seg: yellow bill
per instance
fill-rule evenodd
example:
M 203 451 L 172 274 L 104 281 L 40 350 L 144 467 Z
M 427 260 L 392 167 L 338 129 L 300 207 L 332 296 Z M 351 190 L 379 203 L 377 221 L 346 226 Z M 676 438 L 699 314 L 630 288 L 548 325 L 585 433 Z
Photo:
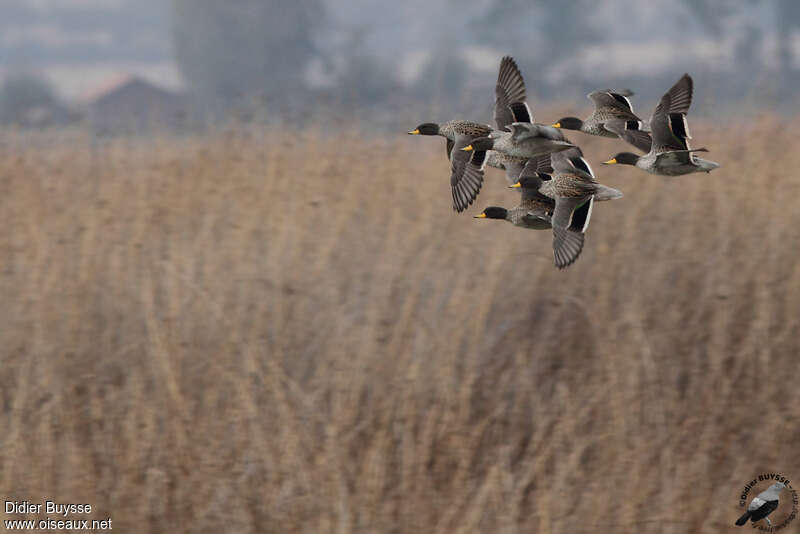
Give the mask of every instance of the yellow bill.
M 611 165 L 612 164 L 617 164 L 617 162 L 616 158 L 613 158 L 609 160 L 602 162 L 605 164 Z
M 420 133 L 419 129 L 414 129 L 416 130 L 409 131 L 408 134 L 411 135 L 419 135 Z
M 556 128 L 560 128 L 560 122 L 557 122 L 551 125 L 551 126 Z
M 485 213 L 481 213 L 481 214 L 475 216 L 472 218 L 486 218 L 486 214 Z
M 463 151 L 470 151 L 474 150 L 474 149 L 472 145 L 469 145 L 461 149 Z
M 519 181 L 514 184 L 509 186 L 509 188 L 520 188 L 522 187 L 520 182 Z

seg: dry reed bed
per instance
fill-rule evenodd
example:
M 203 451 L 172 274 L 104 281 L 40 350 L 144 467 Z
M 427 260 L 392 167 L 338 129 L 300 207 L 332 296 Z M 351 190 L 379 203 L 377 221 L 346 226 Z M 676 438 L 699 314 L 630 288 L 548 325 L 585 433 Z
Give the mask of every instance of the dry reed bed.
M 603 182 L 625 191 L 625 198 L 596 206 L 583 256 L 564 273 L 552 268 L 549 232 L 521 231 L 501 222 L 470 219 L 486 205 L 509 205 L 515 200 L 498 171 L 490 171 L 476 206 L 463 216 L 452 213 L 442 140 L 407 138 L 367 141 L 350 134 L 338 148 L 330 132 L 311 131 L 289 140 L 270 135 L 227 134 L 207 139 L 124 141 L 96 145 L 77 139 L 35 149 L 29 139 L 7 138 L 0 149 L 0 299 L 0 428 L 0 492 L 7 498 L 92 503 L 96 518 L 111 516 L 117 529 L 140 532 L 603 532 L 727 532 L 736 518 L 739 487 L 762 470 L 800 477 L 800 389 L 798 385 L 800 269 L 797 265 L 800 181 L 797 125 L 768 122 L 715 128 L 695 124 L 694 135 L 724 167 L 713 173 L 666 180 L 597 163 L 623 148 L 618 142 L 576 135 Z M 775 146 L 764 134 L 783 127 L 785 146 Z

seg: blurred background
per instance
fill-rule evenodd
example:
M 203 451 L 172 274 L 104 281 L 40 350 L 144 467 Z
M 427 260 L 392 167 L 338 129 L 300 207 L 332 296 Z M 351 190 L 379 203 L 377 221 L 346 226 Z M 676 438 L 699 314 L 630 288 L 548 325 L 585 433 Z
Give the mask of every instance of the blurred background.
M 401 7 L 363 0 L 304 0 L 291 3 L 263 0 L 224 3 L 202 0 L 3 0 L 0 4 L 0 80 L 0 118 L 4 123 L 32 125 L 65 124 L 97 115 L 96 128 L 108 130 L 146 121 L 181 128 L 207 126 L 233 114 L 251 120 L 315 121 L 324 112 L 359 110 L 361 119 L 369 112 L 369 125 L 391 128 L 394 113 L 414 109 L 450 116 L 455 113 L 486 114 L 491 108 L 491 97 L 499 56 L 513 54 L 526 74 L 531 95 L 537 102 L 555 99 L 583 104 L 583 95 L 600 87 L 632 87 L 649 103 L 685 71 L 692 71 L 698 80 L 696 115 L 719 113 L 742 107 L 792 109 L 798 100 L 794 91 L 800 77 L 800 8 L 793 0 L 655 0 L 646 4 L 627 0 L 548 2 L 477 0 L 407 1 Z M 119 116 L 125 106 L 136 121 Z M 144 105 L 159 112 L 140 113 Z
M 273 0 L 0 0 L 0 323 L 0 495 L 4 500 L 90 503 L 93 519 L 111 518 L 121 532 L 627 532 L 665 534 L 733 531 L 743 486 L 762 472 L 800 478 L 800 336 L 800 213 L 791 202 L 799 193 L 800 4 L 792 1 L 459 1 Z M 461 118 L 490 122 L 499 59 L 513 54 L 522 69 L 535 118 L 542 123 L 591 111 L 585 93 L 598 88 L 632 88 L 634 108 L 647 118 L 658 99 L 685 71 L 694 75 L 695 95 L 689 118 L 695 146 L 706 146 L 721 169 L 672 179 L 598 164 L 626 147 L 618 141 L 567 132 L 584 150 L 600 181 L 623 191 L 625 198 L 595 206 L 582 257 L 565 272 L 552 267 L 551 235 L 470 217 L 489 205 L 512 206 L 517 200 L 499 171 L 488 169 L 481 194 L 465 215 L 452 212 L 444 140 L 404 135 L 419 123 Z M 792 500 L 787 492 L 771 518 L 776 525 L 792 516 Z M 5 513 L 3 520 L 43 518 Z

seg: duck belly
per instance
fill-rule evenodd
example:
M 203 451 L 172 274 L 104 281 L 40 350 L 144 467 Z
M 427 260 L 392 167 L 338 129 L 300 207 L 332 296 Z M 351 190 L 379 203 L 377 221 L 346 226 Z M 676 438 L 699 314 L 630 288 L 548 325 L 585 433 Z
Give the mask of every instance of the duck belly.
M 540 218 L 527 216 L 515 225 L 528 229 L 537 230 L 548 230 L 552 228 L 552 226 L 550 222 Z

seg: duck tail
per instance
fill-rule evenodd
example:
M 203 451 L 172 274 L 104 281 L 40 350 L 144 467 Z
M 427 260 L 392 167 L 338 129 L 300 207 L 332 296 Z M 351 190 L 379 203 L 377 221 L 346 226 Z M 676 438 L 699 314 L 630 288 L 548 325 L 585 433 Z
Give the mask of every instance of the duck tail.
M 695 163 L 699 165 L 703 171 L 709 173 L 713 170 L 718 168 L 721 166 L 719 163 L 704 159 L 700 158 L 695 158 Z
M 619 190 L 600 184 L 596 184 L 595 200 L 600 201 L 604 201 L 618 199 L 623 197 L 623 193 Z

